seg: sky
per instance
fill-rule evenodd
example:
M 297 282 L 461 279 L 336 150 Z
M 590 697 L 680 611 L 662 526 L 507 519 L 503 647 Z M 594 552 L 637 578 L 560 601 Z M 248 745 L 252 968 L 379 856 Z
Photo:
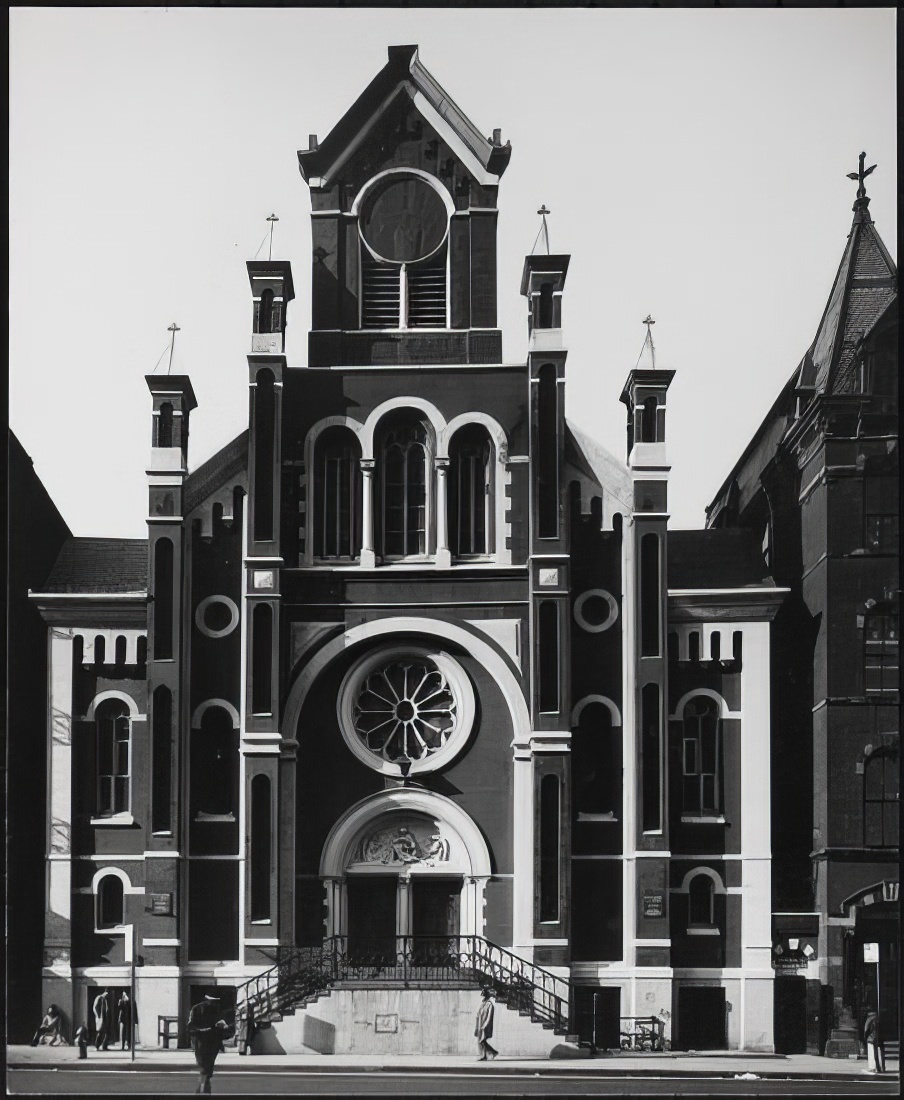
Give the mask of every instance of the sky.
M 505 363 L 524 362 L 527 343 L 526 306 L 519 294 L 522 265 L 537 238 L 540 204 L 548 206 L 551 251 L 572 255 L 562 308 L 567 360 L 566 415 L 621 459 L 625 452 L 625 410 L 617 398 L 645 340 L 644 318 L 652 312 L 658 366 L 675 370 L 667 412 L 672 527 L 703 527 L 706 508 L 815 336 L 849 232 L 856 184 L 845 178 L 866 150 L 872 215 L 887 247 L 896 256 L 895 10 L 886 8 L 502 8 L 22 8 L 10 11 L 10 377 L 9 421 L 74 535 L 144 537 L 151 414 L 145 374 L 167 371 L 171 323 L 179 324 L 171 371 L 190 375 L 199 405 L 192 417 L 189 465 L 194 469 L 245 428 L 252 311 L 245 261 L 267 256 L 268 214 L 276 213 L 273 257 L 292 261 L 297 298 L 290 307 L 286 349 L 290 366 L 305 365 L 309 323 L 310 201 L 295 155 L 315 132 L 323 139 L 386 62 L 388 45 L 418 43 L 422 62 L 485 135 L 499 127 L 514 151 L 499 189 L 499 313 Z

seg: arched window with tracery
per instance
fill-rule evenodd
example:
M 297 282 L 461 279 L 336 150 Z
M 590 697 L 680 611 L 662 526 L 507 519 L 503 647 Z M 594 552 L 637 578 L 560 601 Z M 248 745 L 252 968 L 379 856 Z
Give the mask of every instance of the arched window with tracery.
M 475 425 L 460 430 L 454 435 L 450 447 L 449 522 L 450 547 L 452 554 L 460 558 L 484 556 L 493 551 L 493 510 L 492 473 L 493 451 L 491 440 L 483 427 Z
M 722 783 L 722 756 L 720 707 L 711 697 L 701 695 L 689 700 L 684 708 L 682 739 L 682 814 L 693 817 L 718 816 L 723 812 Z
M 407 416 L 393 418 L 384 428 L 379 449 L 380 462 L 381 532 L 381 551 L 384 558 L 393 559 L 424 556 L 429 552 L 429 524 L 432 505 L 432 462 L 435 448 L 431 429 L 421 420 Z
M 108 699 L 98 705 L 94 714 L 96 743 L 97 774 L 96 817 L 109 817 L 130 812 L 130 751 L 131 721 L 128 707 L 124 701 L 117 699 Z
M 360 449 L 353 433 L 343 427 L 334 427 L 323 432 L 316 442 L 313 512 L 312 519 L 315 558 L 331 560 L 352 560 L 360 554 L 361 521 L 361 498 Z

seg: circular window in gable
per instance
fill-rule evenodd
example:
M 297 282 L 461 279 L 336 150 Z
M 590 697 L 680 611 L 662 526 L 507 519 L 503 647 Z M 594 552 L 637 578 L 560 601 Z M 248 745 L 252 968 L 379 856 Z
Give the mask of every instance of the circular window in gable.
M 446 203 L 437 188 L 422 177 L 400 173 L 391 173 L 372 184 L 363 202 L 359 217 L 359 226 L 362 237 L 373 254 L 380 260 L 401 264 L 414 262 L 429 257 L 441 246 L 446 237 L 449 216 Z
M 384 774 L 398 776 L 434 770 L 452 759 L 464 745 L 472 728 L 475 709 L 473 689 L 464 669 L 448 654 L 417 645 L 381 649 L 362 658 L 353 665 L 344 678 L 339 691 L 338 712 L 341 731 L 350 750 L 362 762 Z
M 225 595 L 214 595 L 205 598 L 198 604 L 195 614 L 195 622 L 200 632 L 208 637 L 215 638 L 223 637 L 231 633 L 237 625 L 239 620 L 239 613 L 235 602 Z

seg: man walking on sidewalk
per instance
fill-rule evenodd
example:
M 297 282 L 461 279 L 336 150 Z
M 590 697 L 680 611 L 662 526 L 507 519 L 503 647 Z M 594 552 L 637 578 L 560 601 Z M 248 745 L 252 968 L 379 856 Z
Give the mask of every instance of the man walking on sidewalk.
M 864 1039 L 866 1043 L 869 1069 L 869 1073 L 883 1073 L 885 1069 L 884 1046 L 881 1035 L 878 1014 L 871 1010 L 867 1014 L 864 1024 Z
M 227 1035 L 228 1024 L 220 1016 L 220 1005 L 219 998 L 213 995 L 205 995 L 204 1000 L 191 1008 L 188 1024 L 188 1031 L 200 1076 L 196 1094 L 211 1094 L 211 1081 L 217 1056 L 222 1049 L 222 1041 Z
M 498 1051 L 490 1045 L 488 1040 L 493 1036 L 494 1006 L 492 998 L 492 989 L 485 987 L 482 991 L 482 1002 L 478 1009 L 475 1032 L 477 1038 L 480 1055 L 479 1060 L 487 1060 L 487 1056 L 493 1059 L 497 1057 Z

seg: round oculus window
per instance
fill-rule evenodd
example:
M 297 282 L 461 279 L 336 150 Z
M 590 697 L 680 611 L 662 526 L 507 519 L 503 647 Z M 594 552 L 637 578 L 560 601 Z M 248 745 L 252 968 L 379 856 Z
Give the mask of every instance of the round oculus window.
M 603 589 L 591 589 L 581 594 L 575 602 L 573 612 L 575 620 L 581 628 L 590 633 L 599 633 L 608 629 L 616 620 L 618 613 L 618 603 L 612 595 Z
M 379 259 L 400 264 L 425 259 L 436 251 L 445 239 L 448 226 L 448 214 L 445 202 L 438 191 L 425 180 L 415 176 L 393 174 L 375 184 L 365 198 L 359 217 L 360 232 L 366 244 Z
M 347 673 L 340 688 L 338 708 L 341 731 L 352 753 L 370 767 L 389 775 L 402 775 L 433 770 L 451 759 L 463 747 L 472 726 L 474 714 L 473 689 L 462 667 L 448 654 L 418 646 L 380 650 L 361 659 Z
M 225 595 L 215 595 L 204 598 L 198 605 L 195 614 L 195 621 L 198 628 L 204 635 L 213 638 L 224 637 L 233 631 L 239 620 L 239 613 L 235 602 Z

